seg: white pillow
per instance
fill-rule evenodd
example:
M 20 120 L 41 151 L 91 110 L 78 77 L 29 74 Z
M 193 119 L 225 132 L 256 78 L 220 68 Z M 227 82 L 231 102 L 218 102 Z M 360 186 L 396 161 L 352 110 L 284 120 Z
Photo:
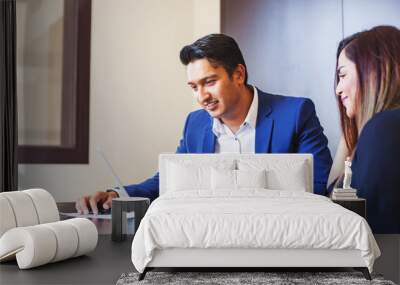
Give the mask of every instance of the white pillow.
M 211 187 L 213 190 L 224 189 L 237 190 L 241 188 L 266 188 L 266 172 L 264 169 L 260 170 L 224 170 L 212 168 L 211 173 Z
M 266 160 L 258 158 L 252 159 L 247 158 L 238 160 L 238 168 L 241 170 L 259 170 L 266 169 L 266 189 L 277 190 L 306 191 L 310 187 L 309 185 L 311 181 L 309 181 L 310 173 L 309 165 L 306 160 L 294 160 L 290 159 L 280 160 Z
M 190 160 L 176 160 L 168 162 L 166 171 L 167 173 L 166 181 L 166 185 L 167 191 L 174 191 L 197 190 L 211 190 L 211 168 L 222 169 L 234 169 L 235 164 L 235 160 L 228 160 L 224 159 L 211 161 L 208 159 L 203 160 L 192 161 Z
M 211 190 L 226 189 L 232 190 L 236 189 L 236 170 L 228 170 L 212 168 L 211 171 Z
M 267 184 L 267 180 L 265 168 L 261 170 L 236 170 L 237 180 L 237 187 L 240 188 L 266 188 Z
M 170 162 L 168 166 L 168 170 L 167 189 L 170 191 L 180 191 L 198 189 L 206 189 L 210 187 L 210 167 L 202 167 L 190 165 L 179 164 Z
M 267 187 L 269 189 L 278 190 L 301 191 L 306 191 L 307 187 L 307 166 L 305 162 L 301 162 L 303 163 L 295 164 L 291 168 L 281 169 L 273 169 L 267 170 L 267 182 L 268 180 Z

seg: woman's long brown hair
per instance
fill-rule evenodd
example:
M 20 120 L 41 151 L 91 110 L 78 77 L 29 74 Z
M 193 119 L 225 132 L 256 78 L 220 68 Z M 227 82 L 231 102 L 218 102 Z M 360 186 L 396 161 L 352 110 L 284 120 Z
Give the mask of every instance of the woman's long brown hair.
M 340 99 L 337 100 L 339 109 L 342 130 L 346 143 L 349 152 L 348 155 L 352 155 L 356 147 L 360 133 L 367 122 L 372 118 L 374 114 L 387 110 L 400 108 L 400 30 L 391 26 L 378 26 L 366 31 L 357 33 L 341 41 L 337 50 L 336 73 L 335 87 L 339 81 L 337 69 L 338 65 L 338 59 L 341 52 L 344 51 L 347 58 L 355 64 L 358 77 L 358 82 L 356 98 L 356 116 L 353 118 L 348 118 L 344 107 Z

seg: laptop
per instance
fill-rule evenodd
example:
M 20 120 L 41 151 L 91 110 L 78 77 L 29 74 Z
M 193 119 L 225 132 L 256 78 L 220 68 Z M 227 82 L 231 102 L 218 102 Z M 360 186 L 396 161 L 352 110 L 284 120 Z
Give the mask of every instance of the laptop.
M 124 197 L 129 197 L 129 195 L 126 190 L 118 175 L 116 173 L 111 164 L 104 153 L 100 148 L 97 148 L 96 150 L 100 155 L 103 159 L 108 168 L 113 176 L 115 180 L 118 187 L 119 188 L 115 188 L 116 192 L 118 193 L 121 198 Z

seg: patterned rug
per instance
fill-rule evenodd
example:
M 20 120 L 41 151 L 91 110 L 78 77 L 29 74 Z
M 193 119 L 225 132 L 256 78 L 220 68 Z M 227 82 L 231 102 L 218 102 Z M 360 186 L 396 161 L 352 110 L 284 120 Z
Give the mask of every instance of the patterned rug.
M 138 284 L 142 285 L 149 284 L 155 284 L 159 285 L 168 284 L 177 285 L 196 284 L 231 285 L 236 284 L 240 285 L 247 284 L 280 284 L 288 285 L 301 284 L 329 284 L 327 285 L 363 284 L 396 285 L 392 281 L 384 280 L 382 276 L 378 275 L 372 275 L 373 281 L 366 280 L 361 272 L 157 272 L 151 271 L 146 274 L 145 280 L 138 281 L 139 273 L 134 273 L 122 274 L 116 285 L 131 285 Z

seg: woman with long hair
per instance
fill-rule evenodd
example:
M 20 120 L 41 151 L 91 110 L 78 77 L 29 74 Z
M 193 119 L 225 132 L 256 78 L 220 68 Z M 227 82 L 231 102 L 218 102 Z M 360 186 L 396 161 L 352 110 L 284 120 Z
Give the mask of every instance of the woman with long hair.
M 358 196 L 367 199 L 367 219 L 374 233 L 396 234 L 400 233 L 400 30 L 390 26 L 379 26 L 366 31 L 355 34 L 341 41 L 337 51 L 336 76 L 335 84 L 343 137 L 339 145 L 330 176 L 329 182 L 335 181 L 343 172 L 343 163 L 346 157 L 350 157 L 352 161 L 353 180 L 351 185 L 358 190 Z

